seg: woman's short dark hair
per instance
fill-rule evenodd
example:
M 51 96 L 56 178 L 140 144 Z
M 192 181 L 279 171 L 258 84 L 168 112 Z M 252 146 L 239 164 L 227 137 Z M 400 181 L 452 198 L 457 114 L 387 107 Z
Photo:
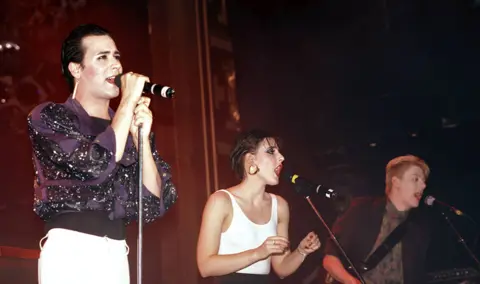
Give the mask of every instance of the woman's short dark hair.
M 110 36 L 110 32 L 104 28 L 99 26 L 95 24 L 85 24 L 75 27 L 63 42 L 61 52 L 61 67 L 62 73 L 66 80 L 69 88 L 69 91 L 72 92 L 74 88 L 74 78 L 70 72 L 68 66 L 70 62 L 78 63 L 82 64 L 84 58 L 85 52 L 83 45 L 83 38 L 90 36 L 99 36 L 106 35 Z
M 234 171 L 239 178 L 242 179 L 245 177 L 245 170 L 244 165 L 245 159 L 245 155 L 249 153 L 255 154 L 261 142 L 268 138 L 274 139 L 277 144 L 279 139 L 267 132 L 259 129 L 256 129 L 244 132 L 243 132 L 237 136 L 234 146 L 230 154 L 230 158 L 231 166 Z

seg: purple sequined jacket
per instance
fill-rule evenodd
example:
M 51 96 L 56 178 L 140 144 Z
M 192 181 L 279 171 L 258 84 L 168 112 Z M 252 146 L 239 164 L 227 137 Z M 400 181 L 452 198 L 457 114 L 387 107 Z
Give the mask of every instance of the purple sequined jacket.
M 75 212 L 89 210 L 102 210 L 108 212 L 110 219 L 123 219 L 126 224 L 138 218 L 138 169 L 137 152 L 131 137 L 129 136 L 122 159 L 116 164 L 115 159 L 115 134 L 111 126 L 101 127 L 87 113 L 79 103 L 70 97 L 65 103 L 59 104 L 48 102 L 37 106 L 28 117 L 28 127 L 33 150 L 33 160 L 35 171 L 35 181 L 34 212 L 44 220 L 48 220 L 56 214 L 64 212 Z M 170 167 L 159 155 L 154 145 L 153 132 L 149 140 L 152 146 L 153 156 L 162 180 L 161 198 L 156 197 L 143 186 L 144 221 L 148 223 L 161 216 L 175 203 L 177 196 L 177 191 L 171 179 Z M 110 116 L 113 117 L 114 113 L 110 108 Z

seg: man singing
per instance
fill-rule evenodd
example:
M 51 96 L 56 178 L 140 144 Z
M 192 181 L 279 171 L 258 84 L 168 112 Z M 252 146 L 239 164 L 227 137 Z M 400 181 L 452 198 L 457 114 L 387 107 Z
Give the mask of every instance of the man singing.
M 350 208 L 334 223 L 333 232 L 348 256 L 359 271 L 367 283 L 382 284 L 425 284 L 425 262 L 429 239 L 428 221 L 425 215 L 417 208 L 422 197 L 430 171 L 428 165 L 418 157 L 408 155 L 395 158 L 386 165 L 386 197 L 380 198 L 360 198 L 352 200 Z M 327 283 L 337 282 L 344 283 L 361 283 L 351 271 L 347 269 L 348 264 L 330 239 L 327 243 L 323 265 L 328 274 Z M 386 241 L 387 237 L 404 222 L 408 222 L 401 226 L 406 229 L 402 235 L 400 228 L 394 235 L 397 242 Z M 384 251 L 383 257 L 369 257 L 373 255 L 379 256 L 377 249 L 383 244 L 391 244 L 392 249 Z M 362 270 L 362 265 L 366 262 L 372 264 L 368 271 Z M 375 263 L 369 260 L 381 259 Z
M 148 223 L 163 215 L 177 199 L 177 192 L 171 180 L 170 167 L 159 155 L 155 148 L 153 133 L 150 133 L 153 117 L 149 109 L 150 99 L 140 95 L 147 77 L 132 73 L 123 74 L 121 82 L 122 95 L 116 113 L 109 106 L 110 100 L 119 96 L 120 91 L 114 82 L 115 76 L 122 73 L 119 51 L 108 31 L 94 24 L 77 26 L 63 42 L 61 53 L 62 72 L 72 93 L 64 104 L 46 102 L 33 109 L 28 118 L 29 133 L 32 145 L 35 171 L 35 187 L 34 210 L 46 223 L 46 235 L 40 242 L 41 251 L 38 270 L 40 284 L 95 283 L 129 284 L 128 247 L 125 240 L 125 226 L 138 218 L 138 128 L 142 124 L 143 152 L 143 221 Z

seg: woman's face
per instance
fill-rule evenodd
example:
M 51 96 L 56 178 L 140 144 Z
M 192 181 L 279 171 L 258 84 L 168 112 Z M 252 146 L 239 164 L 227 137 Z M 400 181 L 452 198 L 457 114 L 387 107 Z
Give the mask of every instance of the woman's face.
M 274 138 L 266 138 L 260 143 L 255 155 L 251 158 L 251 162 L 246 164 L 248 173 L 248 169 L 251 165 L 255 165 L 258 167 L 258 171 L 256 175 L 268 185 L 276 185 L 279 183 L 279 179 L 282 168 L 283 161 L 285 160 L 284 156 L 280 153 L 279 148 Z

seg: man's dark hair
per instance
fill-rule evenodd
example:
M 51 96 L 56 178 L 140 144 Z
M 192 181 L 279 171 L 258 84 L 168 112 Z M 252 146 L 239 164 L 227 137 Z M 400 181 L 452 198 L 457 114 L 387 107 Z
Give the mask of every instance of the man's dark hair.
M 71 93 L 73 91 L 75 82 L 73 77 L 68 68 L 69 63 L 73 62 L 82 64 L 84 58 L 85 52 L 83 45 L 83 38 L 90 36 L 99 36 L 106 35 L 110 36 L 110 32 L 104 28 L 101 27 L 95 24 L 85 24 L 75 27 L 63 42 L 61 52 L 61 63 L 62 73 L 66 80 Z
M 261 142 L 266 139 L 271 138 L 275 140 L 275 143 L 279 144 L 279 139 L 267 132 L 259 129 L 255 129 L 253 130 L 247 131 L 240 134 L 237 137 L 233 148 L 231 152 L 230 157 L 231 166 L 234 171 L 239 178 L 242 179 L 245 177 L 245 170 L 244 165 L 245 159 L 245 155 L 249 153 L 255 154 Z

